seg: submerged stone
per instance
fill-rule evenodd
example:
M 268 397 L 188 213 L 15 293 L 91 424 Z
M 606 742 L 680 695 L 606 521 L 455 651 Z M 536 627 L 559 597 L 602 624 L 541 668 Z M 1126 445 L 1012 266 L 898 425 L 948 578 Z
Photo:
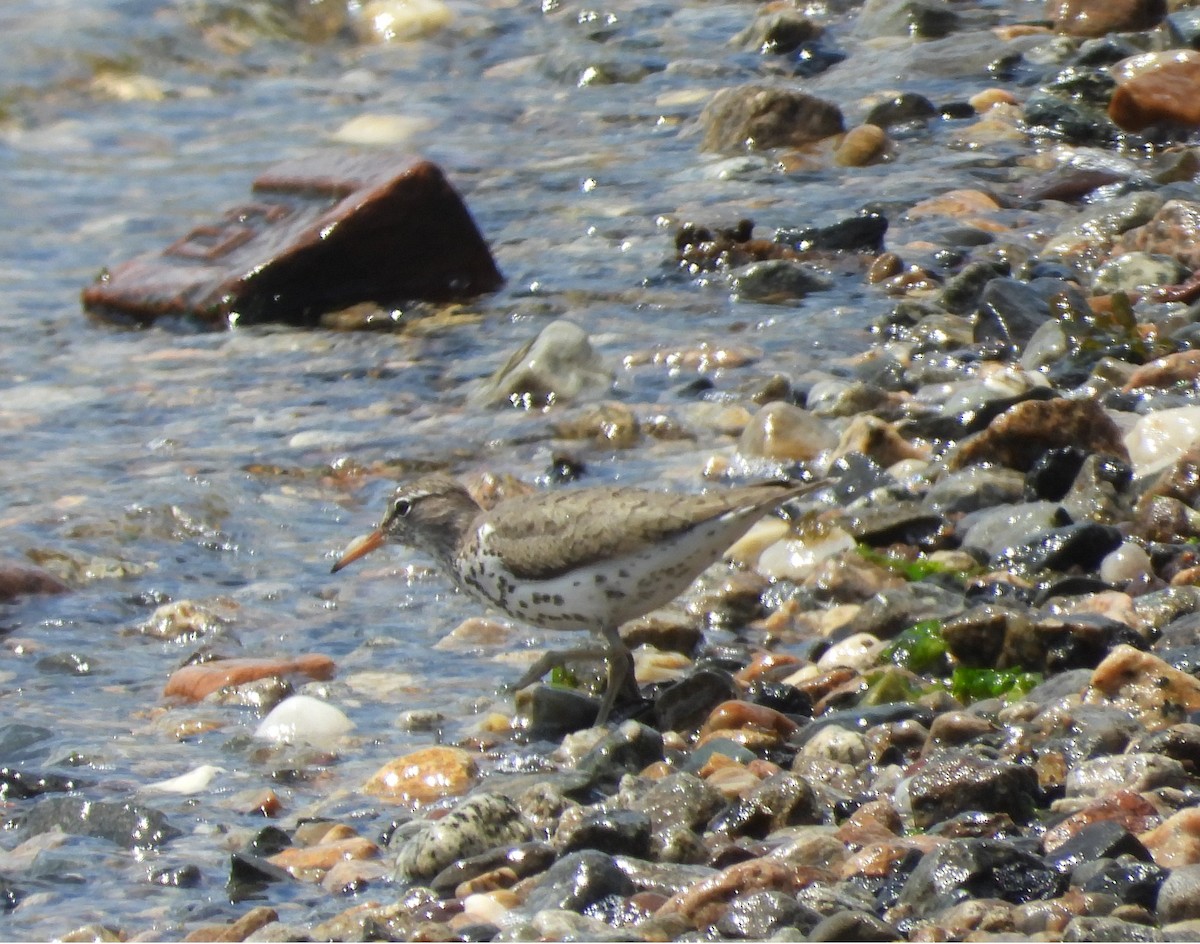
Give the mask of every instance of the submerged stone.
M 20 825 L 27 835 L 37 835 L 57 828 L 68 834 L 96 837 L 130 849 L 159 847 L 180 835 L 180 831 L 171 825 L 164 813 L 132 802 L 96 801 L 77 796 L 44 798 L 20 818 Z
M 701 148 L 710 151 L 751 149 L 761 150 L 784 146 L 794 147 L 819 140 L 844 131 L 842 114 L 837 105 L 806 93 L 782 86 L 747 85 L 720 90 L 709 102 L 699 119 L 705 131 Z

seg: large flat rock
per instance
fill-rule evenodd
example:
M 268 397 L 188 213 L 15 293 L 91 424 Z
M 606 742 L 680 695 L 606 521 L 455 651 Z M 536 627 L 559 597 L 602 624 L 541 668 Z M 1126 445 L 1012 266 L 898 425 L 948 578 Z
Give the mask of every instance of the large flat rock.
M 436 164 L 411 157 L 342 155 L 277 164 L 253 182 L 253 200 L 227 210 L 216 222 L 199 226 L 163 250 L 138 257 L 105 272 L 81 294 L 88 313 L 125 324 L 147 325 L 164 318 L 182 318 L 211 328 L 266 322 L 315 325 L 322 314 L 367 301 L 388 306 L 415 300 L 450 301 L 497 289 L 504 281 L 468 209 Z

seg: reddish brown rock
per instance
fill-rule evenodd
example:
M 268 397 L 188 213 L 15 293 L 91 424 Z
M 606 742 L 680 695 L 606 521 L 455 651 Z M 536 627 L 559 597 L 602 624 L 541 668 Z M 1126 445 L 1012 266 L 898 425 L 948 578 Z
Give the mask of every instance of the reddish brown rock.
M 876 879 L 883 879 L 895 873 L 901 862 L 915 850 L 923 855 L 948 841 L 940 837 L 926 835 L 907 838 L 897 838 L 871 843 L 850 855 L 840 867 L 839 877 L 844 880 L 857 876 Z
M 700 118 L 704 133 L 702 149 L 710 151 L 751 149 L 762 150 L 778 147 L 798 147 L 844 132 L 843 116 L 837 105 L 789 87 L 751 84 L 719 90 L 704 108 Z
M 186 942 L 243 942 L 253 933 L 263 927 L 278 920 L 278 914 L 271 908 L 261 906 L 252 909 L 240 918 L 228 925 L 205 925 L 195 929 L 182 939 Z
M 766 859 L 760 858 L 736 864 L 672 897 L 656 912 L 656 916 L 680 915 L 693 927 L 712 926 L 723 915 L 734 898 L 748 895 L 758 891 L 771 890 L 793 893 L 801 886 L 801 881 L 794 869 Z
M 748 665 L 735 674 L 735 679 L 746 686 L 761 678 L 768 680 L 775 680 L 793 671 L 805 663 L 799 657 L 791 654 L 768 651 L 760 651 L 755 654 Z
M 253 201 L 227 211 L 216 223 L 201 225 L 162 251 L 133 259 L 104 274 L 82 293 L 83 306 L 92 314 L 124 323 L 149 324 L 163 317 L 185 318 L 213 328 L 276 321 L 302 325 L 315 325 L 322 314 L 365 302 L 389 306 L 417 299 L 446 301 L 496 289 L 504 282 L 466 206 L 435 163 L 409 158 L 344 156 L 279 164 L 253 182 Z
M 244 658 L 220 660 L 184 666 L 174 672 L 164 688 L 163 697 L 178 697 L 190 701 L 198 701 L 219 689 L 273 676 L 281 677 L 294 674 L 301 674 L 321 681 L 333 676 L 335 664 L 330 657 L 318 654 L 307 654 L 293 658 Z
M 713 709 L 699 732 L 700 740 L 712 732 L 738 730 L 752 728 L 786 738 L 799 729 L 799 725 L 782 713 L 771 708 L 739 700 L 730 700 L 722 703 Z
M 1115 821 L 1131 833 L 1140 833 L 1151 829 L 1159 824 L 1161 818 L 1153 805 L 1138 793 L 1128 790 L 1120 790 L 1101 798 L 1047 830 L 1042 839 L 1043 851 L 1048 854 L 1052 852 L 1090 823 L 1110 820 Z
M 903 831 L 903 822 L 899 814 L 889 801 L 880 799 L 866 802 L 855 811 L 837 831 L 837 838 L 850 847 L 859 848 L 872 844 L 893 841 Z
M 1154 124 L 1167 123 L 1195 127 L 1200 123 L 1200 61 L 1193 60 L 1174 61 L 1168 60 L 1119 84 L 1110 100 L 1108 110 L 1109 117 L 1120 127 L 1129 131 L 1139 131 Z
M 1052 21 L 1056 30 L 1076 36 L 1091 37 L 1100 37 L 1112 32 L 1148 30 L 1157 25 L 1167 13 L 1166 0 L 1048 0 L 1045 10 L 1045 18 Z
M 1147 387 L 1168 388 L 1181 384 L 1194 384 L 1200 376 L 1200 351 L 1186 350 L 1169 354 L 1136 368 L 1123 386 L 1123 391 L 1128 392 Z
M 919 219 L 944 217 L 957 219 L 993 212 L 1000 209 L 999 203 L 990 195 L 980 190 L 953 190 L 925 199 L 910 207 L 906 214 L 909 219 Z
M 1031 400 L 1020 403 L 1001 414 L 984 430 L 962 441 L 947 462 L 952 470 L 978 464 L 998 464 L 1021 471 L 1028 471 L 1042 454 L 1051 449 L 1065 447 L 1080 447 L 1088 452 L 1110 455 L 1129 463 L 1129 455 L 1118 426 L 1099 404 L 1092 400 Z
M 472 755 L 462 749 L 444 746 L 435 746 L 414 751 L 386 764 L 371 777 L 363 788 L 365 793 L 398 802 L 427 803 L 444 797 L 461 795 L 471 787 L 477 778 L 478 770 Z
M 268 861 L 296 877 L 317 879 L 324 873 L 341 861 L 353 859 L 372 859 L 380 854 L 379 846 L 365 838 L 355 836 L 321 843 L 317 845 L 303 848 L 291 847 L 269 857 Z
M 19 596 L 35 594 L 54 594 L 68 591 L 69 587 L 61 580 L 45 570 L 30 565 L 0 562 L 0 603 L 10 601 Z

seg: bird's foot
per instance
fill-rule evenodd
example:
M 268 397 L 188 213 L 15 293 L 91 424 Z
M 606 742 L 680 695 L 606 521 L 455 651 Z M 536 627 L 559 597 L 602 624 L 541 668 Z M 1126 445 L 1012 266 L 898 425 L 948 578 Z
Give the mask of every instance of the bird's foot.
M 620 637 L 616 629 L 605 632 L 606 650 L 606 686 L 595 724 L 600 727 L 606 724 L 618 699 L 630 700 L 641 703 L 641 695 L 636 679 L 634 658 L 631 651 Z
M 550 651 L 542 655 L 513 686 L 513 690 L 520 690 L 540 680 L 553 671 L 565 669 L 569 662 L 578 660 L 599 661 L 607 658 L 607 651 L 599 647 L 586 647 L 577 649 Z

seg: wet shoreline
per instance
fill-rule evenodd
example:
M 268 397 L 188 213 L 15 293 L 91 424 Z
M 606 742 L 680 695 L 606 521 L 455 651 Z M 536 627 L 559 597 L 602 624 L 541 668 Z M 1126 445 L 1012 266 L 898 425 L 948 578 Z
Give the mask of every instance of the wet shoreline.
M 1079 36 L 1076 4 L 844 4 L 811 10 L 720 4 L 639 5 L 424 3 L 407 10 L 409 39 L 375 36 L 366 13 L 325 2 L 299 16 L 281 4 L 13 6 L 0 132 L 5 201 L 0 418 L 11 448 L 3 468 L 6 574 L 18 591 L 0 606 L 0 784 L 7 827 L 0 839 L 0 935 L 10 939 L 781 940 L 1185 940 L 1194 937 L 1200 690 L 1195 502 L 1197 186 L 1188 106 L 1194 12 L 1147 3 L 1101 4 L 1103 36 Z M 606 731 L 586 729 L 595 700 L 587 665 L 564 684 L 514 695 L 505 689 L 557 636 L 494 620 L 404 551 L 335 578 L 327 570 L 345 541 L 371 523 L 394 480 L 433 470 L 456 473 L 486 502 L 528 490 L 614 482 L 695 491 L 773 475 L 830 476 L 831 484 L 759 527 L 676 604 L 628 628 L 646 703 Z M 460 305 L 346 312 L 311 331 L 274 326 L 196 335 L 175 324 L 132 333 L 84 318 L 78 295 L 101 268 L 166 245 L 240 199 L 264 166 L 307 155 L 380 150 L 428 155 L 463 195 L 508 283 Z M 741 112 L 707 108 L 721 89 L 765 86 L 806 93 L 776 102 L 816 136 L 747 151 Z M 585 334 L 589 352 L 546 378 L 496 376 L 512 353 L 564 319 Z M 881 244 L 823 243 L 871 218 L 887 221 Z

